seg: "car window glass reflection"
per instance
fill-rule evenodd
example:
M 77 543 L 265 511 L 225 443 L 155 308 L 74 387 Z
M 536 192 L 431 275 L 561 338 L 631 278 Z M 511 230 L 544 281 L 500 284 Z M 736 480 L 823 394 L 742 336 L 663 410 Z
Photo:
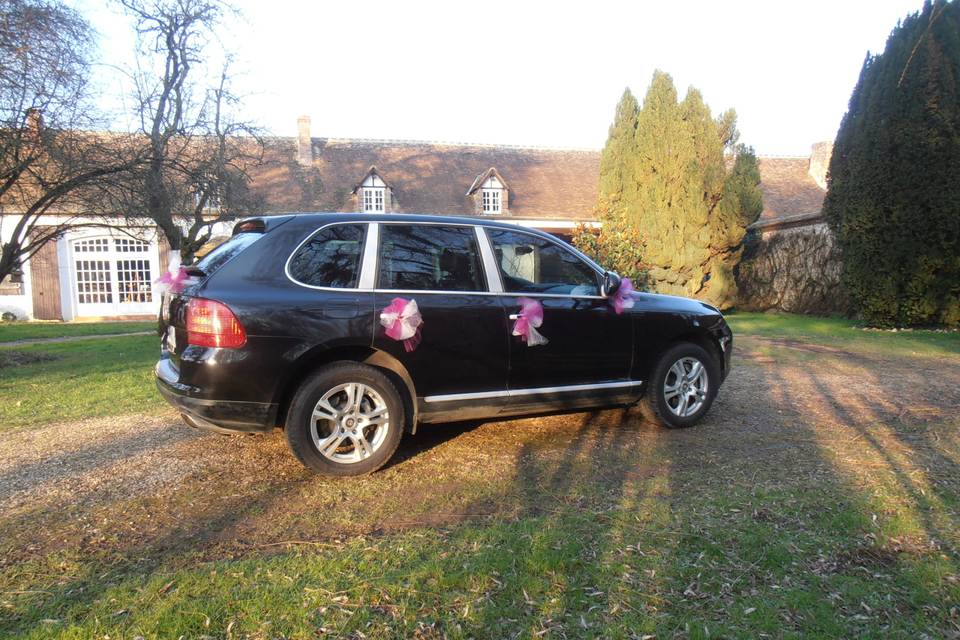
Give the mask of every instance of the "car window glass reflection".
M 290 263 L 290 274 L 296 280 L 307 285 L 339 288 L 355 288 L 358 281 L 363 242 L 366 225 L 334 225 L 325 228 L 315 235 L 296 252 Z
M 481 291 L 485 289 L 480 257 L 473 228 L 464 226 L 416 225 L 384 224 L 380 228 L 381 243 L 380 250 L 378 287 L 384 289 L 409 290 L 469 291 Z
M 574 254 L 553 242 L 528 234 L 498 229 L 487 229 L 497 259 L 505 291 L 513 293 L 540 293 L 585 296 L 599 295 L 598 277 L 596 271 Z

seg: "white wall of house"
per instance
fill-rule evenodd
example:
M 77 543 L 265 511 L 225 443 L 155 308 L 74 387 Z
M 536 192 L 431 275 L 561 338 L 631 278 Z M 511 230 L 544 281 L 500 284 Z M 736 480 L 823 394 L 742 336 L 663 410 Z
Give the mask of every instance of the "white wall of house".
M 33 307 L 30 285 L 29 262 L 23 266 L 23 282 L 21 286 L 22 295 L 0 295 L 0 315 L 8 312 L 13 314 L 19 319 L 32 319 Z M 19 221 L 19 216 L 0 216 L 0 244 L 4 244 L 12 238 L 14 227 Z
M 153 226 L 145 223 L 141 226 L 120 223 L 104 227 L 100 218 L 73 221 L 101 225 L 71 230 L 56 241 L 62 320 L 132 316 L 155 316 L 159 309 L 160 297 L 155 291 L 154 281 L 161 275 L 158 236 Z M 29 260 L 23 266 L 22 295 L 0 295 L 0 313 L 11 311 L 20 319 L 34 319 L 31 265 Z M 0 237 L 5 243 L 9 238 L 16 220 L 11 216 L 3 216 Z M 61 221 L 52 217 L 38 221 L 42 225 L 52 225 Z

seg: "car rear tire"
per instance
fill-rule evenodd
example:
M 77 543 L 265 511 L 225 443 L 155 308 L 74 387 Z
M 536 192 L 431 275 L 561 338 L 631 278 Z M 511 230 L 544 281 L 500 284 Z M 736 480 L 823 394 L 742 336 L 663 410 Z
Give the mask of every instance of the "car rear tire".
M 694 343 L 684 342 L 671 347 L 661 356 L 653 370 L 645 396 L 641 401 L 641 408 L 645 416 L 654 423 L 670 428 L 682 428 L 694 425 L 707 413 L 715 397 L 721 381 L 720 368 L 715 358 L 704 348 Z
M 392 457 L 401 439 L 404 423 L 404 404 L 394 384 L 378 369 L 357 362 L 343 361 L 327 365 L 315 372 L 302 383 L 292 400 L 285 428 L 288 445 L 295 456 L 308 468 L 318 473 L 333 476 L 351 476 L 367 474 L 379 469 Z

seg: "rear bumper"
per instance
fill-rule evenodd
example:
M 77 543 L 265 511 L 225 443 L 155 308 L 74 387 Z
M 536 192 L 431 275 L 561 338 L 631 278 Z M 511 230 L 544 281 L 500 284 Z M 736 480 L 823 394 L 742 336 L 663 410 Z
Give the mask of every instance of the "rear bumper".
M 169 358 L 161 358 L 155 368 L 157 388 L 166 401 L 178 410 L 194 420 L 188 422 L 193 426 L 219 431 L 242 432 L 264 432 L 276 427 L 277 404 L 240 401 L 213 400 L 196 397 L 197 389 L 179 382 L 177 373 Z

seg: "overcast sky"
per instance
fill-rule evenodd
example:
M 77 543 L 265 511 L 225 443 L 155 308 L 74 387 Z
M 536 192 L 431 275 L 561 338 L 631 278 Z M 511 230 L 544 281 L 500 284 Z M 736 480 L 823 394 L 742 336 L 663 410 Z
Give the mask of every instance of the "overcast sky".
M 665 2 L 497 2 L 383 2 L 236 0 L 244 18 L 226 24 L 222 41 L 236 53 L 237 90 L 246 96 L 245 115 L 278 135 L 295 135 L 297 115 L 311 115 L 313 136 L 410 139 L 588 148 L 602 147 L 619 96 L 628 85 L 641 100 L 656 67 L 671 73 L 682 96 L 689 84 L 698 87 L 715 113 L 730 107 L 737 109 L 742 139 L 763 154 L 806 155 L 814 141 L 833 139 L 867 51 L 881 52 L 888 34 L 900 18 L 921 8 L 921 0 L 852 0 Z M 107 62 L 129 65 L 133 58 L 130 28 L 113 6 L 94 0 L 72 0 L 101 33 L 101 54 Z

